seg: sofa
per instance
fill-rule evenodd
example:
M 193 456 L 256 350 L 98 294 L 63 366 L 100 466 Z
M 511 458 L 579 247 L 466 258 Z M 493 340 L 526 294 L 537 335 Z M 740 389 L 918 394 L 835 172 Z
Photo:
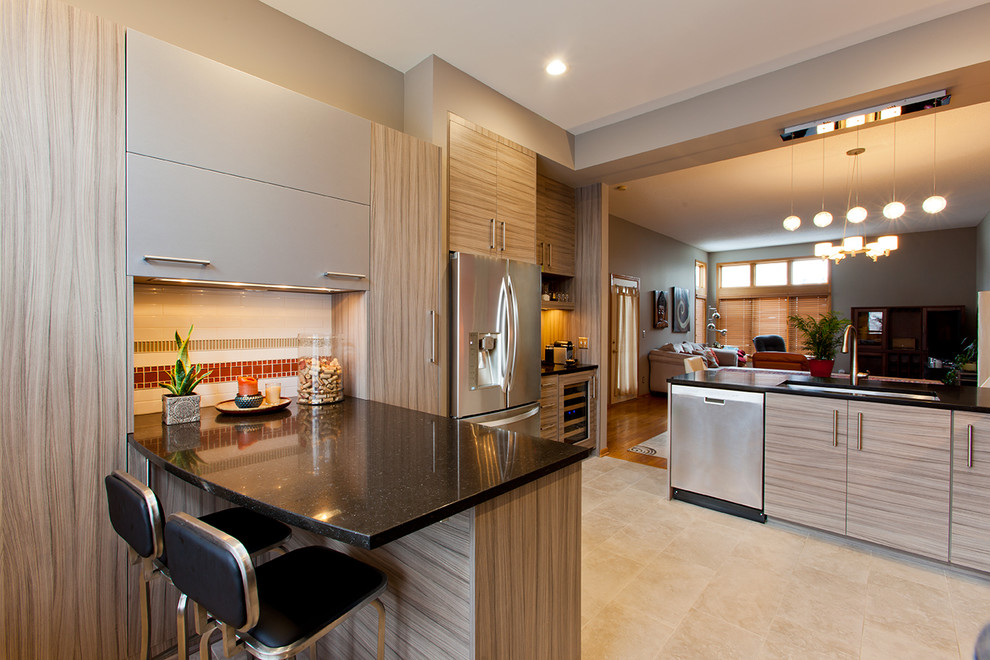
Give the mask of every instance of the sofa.
M 810 369 L 806 356 L 802 354 L 770 351 L 766 352 L 756 352 L 751 356 L 753 368 L 782 370 L 809 371 Z
M 685 358 L 699 356 L 704 360 L 706 368 L 714 368 L 722 366 L 738 366 L 738 351 L 736 347 L 729 346 L 719 349 L 715 349 L 696 342 L 679 342 L 666 344 L 649 352 L 649 388 L 651 392 L 656 393 L 667 394 L 667 380 L 672 377 L 686 373 L 687 369 L 684 363 Z

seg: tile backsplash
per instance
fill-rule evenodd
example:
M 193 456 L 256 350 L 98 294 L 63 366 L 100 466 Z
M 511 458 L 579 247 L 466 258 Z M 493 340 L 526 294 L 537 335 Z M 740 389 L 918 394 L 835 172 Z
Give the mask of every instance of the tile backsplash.
M 201 406 L 208 407 L 237 395 L 237 375 L 253 375 L 258 378 L 261 392 L 269 384 L 281 384 L 283 396 L 296 397 L 297 380 L 295 370 L 297 355 L 296 340 L 297 334 L 331 334 L 332 296 L 287 292 L 235 290 L 140 284 L 134 285 L 134 414 L 160 412 L 163 389 L 157 384 L 167 377 L 165 370 L 173 367 L 176 356 L 174 337 L 177 330 L 183 338 L 194 325 L 190 347 L 190 361 L 214 372 L 196 390 L 202 397 Z

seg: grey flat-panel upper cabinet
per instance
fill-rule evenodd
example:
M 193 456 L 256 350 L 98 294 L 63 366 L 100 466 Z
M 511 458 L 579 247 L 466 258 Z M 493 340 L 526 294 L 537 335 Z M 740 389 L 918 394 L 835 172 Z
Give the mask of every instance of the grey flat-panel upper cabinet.
M 127 269 L 128 275 L 217 281 L 366 290 L 368 285 L 370 238 L 370 206 L 135 154 L 127 154 Z M 363 275 L 363 279 L 324 275 L 328 272 Z
M 130 29 L 127 33 L 127 151 L 370 205 L 370 121 Z

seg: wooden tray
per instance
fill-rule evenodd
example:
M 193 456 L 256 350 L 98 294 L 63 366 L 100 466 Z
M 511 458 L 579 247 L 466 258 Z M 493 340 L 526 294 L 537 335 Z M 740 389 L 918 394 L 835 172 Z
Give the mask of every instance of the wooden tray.
M 281 397 L 279 404 L 269 404 L 264 401 L 258 407 L 252 408 L 238 408 L 233 399 L 222 401 L 214 406 L 219 412 L 234 415 L 251 415 L 269 413 L 277 411 L 286 408 L 291 402 L 291 398 Z

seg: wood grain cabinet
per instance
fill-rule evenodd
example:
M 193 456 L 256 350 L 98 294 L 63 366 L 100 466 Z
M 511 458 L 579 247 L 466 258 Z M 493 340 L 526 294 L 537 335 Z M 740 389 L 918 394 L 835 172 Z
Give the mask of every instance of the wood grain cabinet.
M 537 206 L 536 235 L 538 256 L 543 272 L 567 276 L 575 276 L 575 192 L 573 188 L 542 175 L 537 175 Z
M 847 535 L 941 560 L 948 561 L 951 413 L 946 410 L 868 402 L 850 401 L 848 405 L 849 427 L 847 503 Z
M 449 167 L 448 174 L 449 250 L 486 254 L 538 264 L 536 249 L 536 158 L 535 153 L 470 122 L 450 114 L 448 140 Z
M 953 448 L 950 562 L 960 565 L 990 572 L 990 467 L 990 415 L 965 412 L 953 412 Z
M 847 403 L 842 400 L 785 395 L 768 393 L 765 398 L 765 477 L 764 500 L 765 513 L 769 516 L 841 534 L 846 532 L 846 483 Z
M 766 394 L 765 467 L 765 510 L 767 515 L 946 561 L 949 549 L 950 411 L 911 406 L 802 396 Z
M 597 440 L 598 374 L 597 369 L 576 372 L 543 376 L 541 394 L 541 438 L 585 446 L 595 447 Z

